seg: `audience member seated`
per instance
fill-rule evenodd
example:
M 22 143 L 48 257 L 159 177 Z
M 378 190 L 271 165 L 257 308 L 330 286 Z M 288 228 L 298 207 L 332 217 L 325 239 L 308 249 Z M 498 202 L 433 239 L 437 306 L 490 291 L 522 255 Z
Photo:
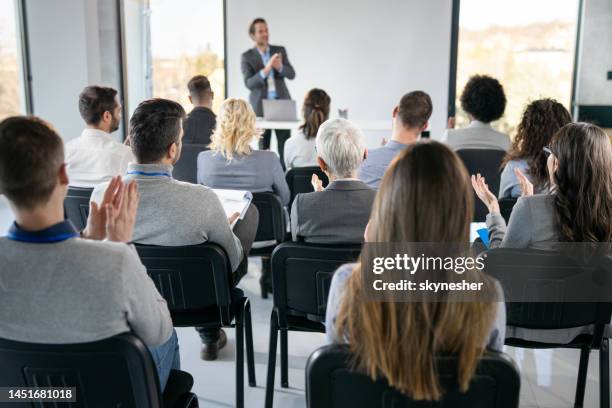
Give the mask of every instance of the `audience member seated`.
M 507 135 L 493 129 L 490 123 L 499 119 L 504 114 L 506 103 L 506 97 L 502 85 L 495 79 L 485 75 L 474 75 L 467 83 L 461 96 L 461 107 L 468 115 L 470 123 L 466 129 L 448 129 L 442 138 L 453 150 L 470 149 L 497 149 L 507 151 L 510 147 L 511 141 Z
M 458 381 L 461 389 L 467 389 L 476 366 L 486 347 L 501 352 L 504 342 L 506 315 L 503 301 L 503 294 L 498 283 L 476 269 L 466 271 L 461 277 L 469 282 L 479 282 L 483 284 L 479 299 L 489 299 L 476 302 L 450 300 L 448 291 L 437 301 L 419 299 L 400 301 L 388 290 L 376 294 L 382 297 L 373 301 L 371 290 L 363 278 L 360 264 L 344 264 L 333 274 L 326 314 L 326 337 L 329 342 L 348 343 L 358 370 L 367 373 L 374 379 L 384 377 L 391 386 L 415 399 L 439 400 L 443 392 L 437 379 L 434 357 L 438 355 L 453 354 L 459 356 Z M 419 142 L 408 147 L 392 162 L 381 183 L 366 233 L 366 242 L 378 243 L 421 242 L 453 243 L 468 242 L 470 224 L 473 214 L 473 195 L 469 185 L 468 174 L 459 157 L 443 144 L 436 142 Z M 440 279 L 456 279 L 456 271 L 447 271 Z
M 430 97 L 427 93 L 420 91 L 414 91 L 404 95 L 397 106 L 393 109 L 393 127 L 391 140 L 381 147 L 376 149 L 370 150 L 367 157 L 362 164 L 358 172 L 358 178 L 372 188 L 377 189 L 387 168 L 395 156 L 403 149 L 407 146 L 417 141 L 421 134 L 428 126 L 428 122 L 433 110 L 432 102 Z
M 129 147 L 118 142 L 109 134 L 118 130 L 121 119 L 122 107 L 117 97 L 117 90 L 110 88 L 95 86 L 87 86 L 79 96 L 79 112 L 86 124 L 81 136 L 71 140 L 66 145 L 66 156 L 67 168 L 71 186 L 91 188 L 100 183 L 107 182 L 114 176 L 125 173 L 129 162 L 135 160 Z
M 553 134 L 566 124 L 571 123 L 571 115 L 563 105 L 553 99 L 541 99 L 532 102 L 526 107 L 510 150 L 504 159 L 498 197 L 502 198 L 517 197 L 521 196 L 521 179 L 526 178 L 534 187 L 534 192 L 539 193 L 548 193 L 548 176 L 546 168 L 546 156 L 543 148 L 548 145 Z
M 207 77 L 202 75 L 196 75 L 188 81 L 189 100 L 195 106 L 183 122 L 184 133 L 183 144 L 197 144 L 206 145 L 210 144 L 210 138 L 214 130 L 216 123 L 216 117 L 212 110 L 212 106 L 214 95 L 209 81 Z
M 251 107 L 245 100 L 230 98 L 223 102 L 220 111 L 217 127 L 212 137 L 211 150 L 199 154 L 197 164 L 197 182 L 212 188 L 243 190 L 254 192 L 273 192 L 277 194 L 285 206 L 289 203 L 290 193 L 279 158 L 274 152 L 262 150 L 255 150 L 250 146 L 251 142 L 260 137 L 261 133 L 256 127 L 256 117 Z
M 314 88 L 307 93 L 304 100 L 302 113 L 304 120 L 298 131 L 285 142 L 284 149 L 284 154 L 285 168 L 317 166 L 315 143 L 315 138 L 320 125 L 327 120 L 329 116 L 331 99 L 325 91 L 320 89 Z
M 291 214 L 291 233 L 294 241 L 301 240 L 314 243 L 349 243 L 362 242 L 364 231 L 370 215 L 372 204 L 377 192 L 356 178 L 357 169 L 363 160 L 366 151 L 361 130 L 352 123 L 344 119 L 333 119 L 322 124 L 316 137 L 317 160 L 321 168 L 328 176 L 330 183 L 324 190 L 316 174 L 312 176 L 315 192 L 297 195 L 292 205 Z
M 161 386 L 165 387 L 171 369 L 178 369 L 180 364 L 178 343 L 166 303 L 158 292 L 133 248 L 125 244 L 132 241 L 132 233 L 138 205 L 138 191 L 135 183 L 123 184 L 120 177 L 112 178 L 104 196 L 92 204 L 86 228 L 81 235 L 68 220 L 64 220 L 63 203 L 69 183 L 64 156 L 62 140 L 47 124 L 37 118 L 13 117 L 0 122 L 0 189 L 10 202 L 16 219 L 6 237 L 0 237 L 0 262 L 2 269 L 0 280 L 0 337 L 14 341 L 55 344 L 93 342 L 125 332 L 131 331 L 141 338 L 149 348 L 157 368 Z
M 228 255 L 233 273 L 232 282 L 237 283 L 247 270 L 247 254 L 254 239 L 258 221 L 258 214 L 254 205 L 248 209 L 243 220 L 237 222 L 233 233 L 230 224 L 239 214 L 234 214 L 228 219 L 220 201 L 213 191 L 203 186 L 179 181 L 172 178 L 173 164 L 180 158 L 182 131 L 181 122 L 185 115 L 183 108 L 178 103 L 163 99 L 151 99 L 141 103 L 134 112 L 130 122 L 131 147 L 137 160 L 128 166 L 127 179 L 136 181 L 141 195 L 133 237 L 133 241 L 142 244 L 166 246 L 181 246 L 212 242 L 220 245 Z M 226 344 L 226 336 L 221 329 L 200 329 L 203 345 L 201 355 L 204 360 L 213 360 L 217 358 L 218 350 Z M 92 201 L 103 195 L 106 188 L 104 184 L 96 187 L 92 195 Z

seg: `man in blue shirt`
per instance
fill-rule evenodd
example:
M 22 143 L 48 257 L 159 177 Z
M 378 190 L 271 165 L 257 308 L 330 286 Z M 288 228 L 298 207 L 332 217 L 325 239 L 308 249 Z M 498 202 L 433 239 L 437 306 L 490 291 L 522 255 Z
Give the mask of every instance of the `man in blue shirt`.
M 295 78 L 295 71 L 289 61 L 285 48 L 281 46 L 270 45 L 268 27 L 266 21 L 261 18 L 257 18 L 250 24 L 249 34 L 254 43 L 254 47 L 244 52 L 241 57 L 241 68 L 246 87 L 250 90 L 249 101 L 258 117 L 263 117 L 263 99 L 291 99 L 290 95 L 284 80 L 286 78 L 291 80 Z M 281 163 L 284 163 L 283 156 L 284 144 L 290 135 L 290 131 L 277 129 L 275 131 Z M 267 129 L 260 140 L 259 145 L 260 149 L 270 149 L 271 130 Z
M 433 106 L 430 96 L 426 93 L 422 91 L 413 91 L 403 96 L 400 101 L 393 111 L 393 127 L 391 140 L 381 147 L 375 149 L 369 150 L 367 157 L 358 170 L 358 178 L 372 188 L 378 189 L 381 180 L 387 168 L 396 155 L 404 148 L 408 145 L 417 141 L 421 134 L 428 126 L 428 122 L 433 110 Z

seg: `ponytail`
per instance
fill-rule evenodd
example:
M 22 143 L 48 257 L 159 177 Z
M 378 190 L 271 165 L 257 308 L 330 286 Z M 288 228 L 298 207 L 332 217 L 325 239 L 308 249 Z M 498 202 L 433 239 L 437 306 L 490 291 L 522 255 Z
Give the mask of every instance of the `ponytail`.
M 303 106 L 303 112 L 304 122 L 300 127 L 307 140 L 315 138 L 319 128 L 329 117 L 330 105 L 331 100 L 325 91 L 316 88 L 309 91 L 305 98 Z

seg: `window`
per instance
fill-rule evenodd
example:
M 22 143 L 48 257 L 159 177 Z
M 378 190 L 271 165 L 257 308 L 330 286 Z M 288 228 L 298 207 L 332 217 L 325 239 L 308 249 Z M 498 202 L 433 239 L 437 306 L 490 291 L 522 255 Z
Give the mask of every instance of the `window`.
M 224 40 L 224 19 L 223 0 L 158 0 L 150 0 L 150 19 L 153 96 L 165 98 L 177 101 L 189 112 L 192 107 L 188 99 L 187 83 L 192 76 L 200 74 L 208 77 L 215 95 L 213 108 L 216 112 L 225 97 Z
M 555 98 L 570 110 L 579 0 L 460 0 L 460 7 L 457 68 L 457 127 L 467 126 L 468 120 L 460 105 L 460 95 L 469 77 L 475 74 L 488 74 L 498 79 L 504 87 L 508 101 L 504 116 L 492 126 L 513 137 L 526 105 L 531 100 L 543 97 Z
M 18 34 L 19 32 L 17 24 L 18 17 L 16 0 L 0 0 L 0 120 L 9 116 L 26 113 L 24 96 L 21 62 L 21 58 L 19 46 L 20 43 Z

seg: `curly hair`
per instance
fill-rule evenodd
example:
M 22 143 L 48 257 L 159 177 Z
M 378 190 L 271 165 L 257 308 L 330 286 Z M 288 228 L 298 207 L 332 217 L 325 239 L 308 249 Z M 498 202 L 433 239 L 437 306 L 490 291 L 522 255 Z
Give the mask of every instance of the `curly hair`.
M 328 119 L 330 110 L 331 99 L 325 91 L 317 88 L 313 88 L 306 94 L 303 105 L 303 112 L 304 122 L 300 127 L 307 139 L 312 139 L 316 137 L 318 130 L 322 123 Z
M 234 154 L 242 155 L 246 155 L 250 154 L 252 150 L 250 144 L 253 139 L 261 137 L 262 131 L 256 128 L 256 117 L 252 108 L 245 100 L 237 98 L 229 98 L 223 102 L 221 106 L 215 130 L 211 138 L 210 149 L 222 154 L 227 160 L 231 160 Z
M 546 156 L 542 148 L 548 146 L 553 135 L 561 128 L 572 121 L 571 115 L 565 107 L 554 99 L 546 98 L 532 101 L 525 109 L 511 148 L 502 163 L 502 169 L 510 160 L 525 160 L 528 165 L 528 173 L 531 177 L 536 190 L 542 190 L 549 183 L 546 164 Z
M 550 147 L 558 163 L 557 168 L 553 175 L 555 218 L 563 242 L 612 242 L 612 145 L 606 133 L 595 125 L 584 123 L 571 123 L 560 129 L 552 138 Z
M 465 86 L 461 96 L 461 105 L 463 109 L 475 119 L 485 123 L 489 123 L 498 119 L 502 116 L 505 110 L 506 102 L 506 98 L 503 87 L 498 80 L 486 75 L 475 75 L 470 78 Z

